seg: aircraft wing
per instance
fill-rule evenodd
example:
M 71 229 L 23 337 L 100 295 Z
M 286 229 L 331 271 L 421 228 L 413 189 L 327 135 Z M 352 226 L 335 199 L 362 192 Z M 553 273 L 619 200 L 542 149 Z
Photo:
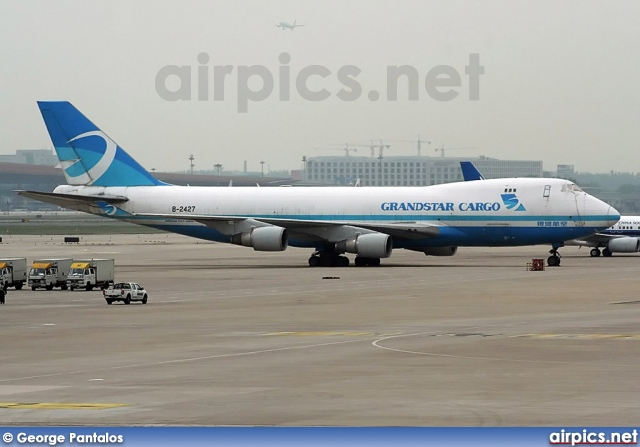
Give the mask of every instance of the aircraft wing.
M 15 191 L 20 195 L 40 201 L 64 207 L 75 209 L 75 206 L 82 205 L 94 204 L 101 201 L 113 204 L 123 203 L 128 201 L 128 198 L 119 196 L 99 195 L 92 196 L 88 195 L 64 194 L 33 191 L 23 190 Z
M 313 230 L 342 227 L 360 228 L 366 230 L 387 234 L 395 238 L 414 239 L 431 238 L 439 236 L 439 226 L 428 224 L 408 221 L 384 223 L 359 223 L 335 221 L 307 220 L 275 218 L 259 218 L 239 216 L 184 215 L 166 214 L 137 213 L 133 216 L 188 220 L 196 221 L 208 226 L 215 226 L 224 222 L 240 224 L 244 222 L 258 224 L 279 226 L 300 233 L 316 234 Z
M 566 242 L 567 245 L 581 245 L 588 246 L 597 247 L 602 244 L 606 244 L 610 240 L 627 236 L 621 235 L 615 235 L 599 233 L 594 234 L 580 239 L 575 239 L 571 241 Z
M 260 218 L 256 220 L 273 225 L 279 226 L 300 232 L 304 232 L 304 228 L 319 228 L 347 226 L 364 229 L 389 235 L 397 238 L 416 239 L 437 237 L 439 234 L 439 226 L 413 222 L 402 222 L 378 224 L 374 223 L 369 224 L 365 223 L 356 223 L 333 221 L 306 221 L 286 219 L 268 218 Z

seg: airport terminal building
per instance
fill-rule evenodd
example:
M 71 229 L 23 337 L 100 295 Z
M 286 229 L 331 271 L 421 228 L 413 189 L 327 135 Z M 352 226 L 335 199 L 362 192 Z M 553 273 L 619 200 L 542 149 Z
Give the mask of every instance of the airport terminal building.
M 464 157 L 393 156 L 382 158 L 361 157 L 350 156 L 320 156 L 307 158 L 305 162 L 304 183 L 334 185 L 353 185 L 360 178 L 360 186 L 424 186 L 461 181 L 463 180 L 460 161 L 472 161 L 485 178 L 518 177 L 543 177 L 543 161 L 511 160 L 501 160 L 485 157 Z

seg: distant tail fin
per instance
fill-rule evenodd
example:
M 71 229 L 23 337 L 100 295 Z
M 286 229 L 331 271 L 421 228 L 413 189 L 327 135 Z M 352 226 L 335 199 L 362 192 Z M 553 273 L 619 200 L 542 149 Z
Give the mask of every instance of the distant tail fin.
M 150 174 L 110 138 L 89 120 L 71 104 L 65 101 L 55 102 L 44 102 L 38 101 L 38 105 L 64 172 L 67 181 L 70 185 L 115 186 L 147 186 L 164 184 L 156 179 Z
M 472 162 L 466 161 L 461 161 L 460 163 L 462 172 L 464 180 L 467 181 L 480 180 L 484 180 L 484 178 Z

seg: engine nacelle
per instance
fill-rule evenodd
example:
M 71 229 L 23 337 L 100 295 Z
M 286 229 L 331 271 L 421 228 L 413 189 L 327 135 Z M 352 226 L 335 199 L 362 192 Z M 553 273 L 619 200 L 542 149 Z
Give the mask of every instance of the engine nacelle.
M 391 256 L 392 248 L 392 240 L 390 236 L 382 233 L 370 233 L 356 236 L 356 237 L 335 243 L 336 252 L 344 252 L 353 253 L 366 258 L 387 258 Z
M 278 226 L 254 227 L 250 231 L 236 234 L 231 237 L 231 243 L 254 248 L 257 251 L 284 251 L 288 245 L 288 239 L 286 229 Z
M 616 252 L 629 253 L 636 252 L 640 251 L 640 239 L 633 237 L 623 237 L 611 239 L 608 243 L 607 248 L 612 252 Z
M 428 256 L 452 256 L 456 254 L 458 247 L 456 246 L 448 246 L 446 247 L 430 247 L 423 250 L 424 254 Z

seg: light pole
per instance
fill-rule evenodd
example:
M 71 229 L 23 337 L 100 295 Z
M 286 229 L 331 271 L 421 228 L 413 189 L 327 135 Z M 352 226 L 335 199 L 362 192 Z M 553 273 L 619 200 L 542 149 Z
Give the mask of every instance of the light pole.
M 190 154 L 189 158 L 188 158 L 190 161 L 190 172 L 192 176 L 193 174 L 193 170 L 194 166 L 195 166 L 193 162 L 195 158 L 193 154 Z
M 260 161 L 261 167 L 261 176 L 264 177 L 264 167 L 265 161 Z

